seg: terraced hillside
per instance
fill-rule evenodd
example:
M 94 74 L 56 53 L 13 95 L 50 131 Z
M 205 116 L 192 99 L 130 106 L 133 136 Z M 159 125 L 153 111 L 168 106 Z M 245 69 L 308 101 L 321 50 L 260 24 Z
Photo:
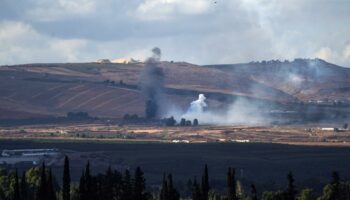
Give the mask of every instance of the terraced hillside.
M 120 117 L 127 113 L 143 115 L 145 99 L 138 88 L 138 80 L 144 64 L 108 64 L 86 63 L 63 63 L 61 64 L 31 64 L 0 67 L 0 119 L 13 119 L 54 116 L 62 116 L 71 111 L 84 111 L 93 116 L 104 117 Z M 350 70 L 318 60 L 297 60 L 289 63 L 275 62 L 228 65 L 202 66 L 186 63 L 177 63 L 163 62 L 159 65 L 164 69 L 166 98 L 175 105 L 185 109 L 194 98 L 200 93 L 205 93 L 208 97 L 209 107 L 223 108 L 238 96 L 259 101 L 286 103 L 292 103 L 300 101 L 319 100 L 350 100 Z
M 290 95 L 301 101 L 328 101 L 341 100 L 345 101 L 350 100 L 350 69 L 342 67 L 332 64 L 320 59 L 296 59 L 292 62 L 286 61 L 285 62 L 273 61 L 254 62 L 246 64 L 222 65 L 211 65 L 206 67 L 220 70 L 228 73 L 239 74 L 243 79 L 252 80 Z

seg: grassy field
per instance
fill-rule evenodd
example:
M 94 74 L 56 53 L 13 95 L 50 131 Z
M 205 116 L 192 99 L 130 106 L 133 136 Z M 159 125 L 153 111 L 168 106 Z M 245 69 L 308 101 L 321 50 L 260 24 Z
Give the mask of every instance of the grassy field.
M 350 160 L 348 159 L 350 155 L 350 148 L 344 147 L 323 147 L 301 146 L 274 144 L 252 143 L 248 144 L 228 143 L 182 144 L 142 143 L 95 142 L 51 141 L 17 140 L 0 140 L 0 150 L 5 149 L 30 148 L 58 148 L 71 157 L 73 179 L 77 180 L 86 161 L 90 160 L 94 174 L 106 168 L 110 165 L 118 169 L 133 169 L 137 166 L 141 166 L 145 172 L 148 184 L 151 185 L 159 184 L 164 171 L 174 173 L 175 181 L 180 188 L 184 188 L 188 179 L 195 176 L 200 177 L 204 164 L 208 163 L 212 185 L 219 187 L 224 187 L 225 183 L 225 176 L 227 167 L 231 166 L 236 168 L 238 177 L 243 184 L 247 185 L 253 182 L 256 183 L 259 189 L 282 189 L 286 184 L 286 175 L 290 169 L 295 175 L 296 181 L 299 187 L 311 186 L 320 191 L 321 185 L 329 181 L 332 170 L 336 170 L 340 172 L 342 178 L 350 178 Z M 61 175 L 61 161 L 51 165 L 59 178 Z

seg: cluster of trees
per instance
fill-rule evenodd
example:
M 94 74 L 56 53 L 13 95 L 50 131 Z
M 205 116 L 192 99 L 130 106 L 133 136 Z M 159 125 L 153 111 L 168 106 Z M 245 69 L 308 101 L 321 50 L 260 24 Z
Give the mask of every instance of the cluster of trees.
M 91 175 L 90 163 L 88 162 L 82 172 L 79 183 L 71 183 L 69 164 L 68 157 L 65 157 L 61 188 L 57 183 L 57 179 L 52 175 L 51 169 L 47 169 L 44 162 L 41 167 L 32 168 L 22 174 L 21 178 L 18 177 L 17 170 L 11 172 L 4 170 L 0 170 L 0 199 L 3 200 L 177 200 L 181 199 L 204 200 L 310 200 L 350 200 L 350 182 L 341 181 L 337 172 L 333 172 L 331 182 L 324 187 L 323 192 L 319 197 L 316 197 L 312 189 L 306 188 L 299 192 L 296 187 L 294 178 L 291 172 L 288 173 L 287 178 L 288 183 L 286 189 L 277 191 L 267 191 L 261 192 L 259 196 L 255 185 L 251 184 L 251 190 L 249 194 L 245 193 L 236 177 L 235 168 L 228 168 L 227 176 L 226 192 L 222 193 L 216 193 L 214 189 L 210 187 L 209 172 L 206 164 L 200 182 L 194 177 L 190 185 L 190 194 L 181 197 L 180 192 L 174 187 L 172 174 L 164 174 L 162 182 L 158 191 L 152 193 L 146 191 L 146 180 L 143 172 L 140 167 L 137 167 L 132 176 L 129 170 L 122 172 L 108 168 L 105 173 L 100 173 L 96 175 Z
M 185 118 L 182 118 L 180 122 L 180 126 L 193 126 L 191 125 L 196 126 L 200 125 L 199 124 L 198 119 L 194 119 L 193 122 L 193 124 L 190 120 L 186 120 Z
M 11 172 L 2 169 L 0 172 L 0 199 L 3 200 L 45 200 L 57 200 L 57 192 L 59 191 L 59 187 L 55 178 L 52 174 L 51 169 L 47 169 L 44 162 L 41 167 L 31 168 L 27 171 L 23 171 L 21 178 L 19 178 L 17 171 Z
M 104 84 L 111 85 L 116 85 L 116 82 L 112 80 L 108 80 L 110 79 L 103 81 Z M 120 80 L 119 83 L 119 85 L 124 85 L 124 84 L 123 80 Z
M 123 121 L 125 122 L 140 123 L 151 122 L 161 124 L 167 126 L 177 126 L 175 125 L 184 126 L 198 126 L 199 124 L 199 123 L 198 119 L 194 119 L 193 121 L 189 120 L 187 120 L 184 118 L 181 119 L 179 123 L 177 123 L 177 122 L 173 116 L 166 118 L 160 119 L 162 120 L 143 118 L 141 117 L 136 114 L 128 115 L 130 114 L 125 114 L 123 117 Z
M 17 175 L 17 170 L 14 172 L 9 172 L 3 169 L 0 174 L 0 200 L 117 200 L 144 200 L 153 199 L 152 195 L 145 190 L 146 186 L 144 174 L 140 167 L 137 167 L 133 176 L 128 169 L 124 173 L 108 168 L 105 173 L 101 173 L 96 175 L 91 175 L 90 164 L 88 161 L 82 173 L 79 183 L 73 184 L 71 182 L 68 157 L 65 157 L 62 181 L 62 187 L 60 188 L 55 178 L 52 174 L 51 170 L 46 167 L 44 162 L 41 167 L 30 168 L 27 172 L 24 171 L 21 179 Z
M 123 117 L 123 120 L 126 121 L 139 122 L 140 120 L 144 120 L 144 119 L 140 117 L 136 114 L 131 114 L 133 115 L 127 114 L 126 113 Z
M 86 112 L 68 112 L 67 114 L 67 118 L 69 119 L 76 120 L 81 120 L 94 119 L 96 119 L 92 117 Z
M 184 118 L 182 118 L 179 123 L 179 126 L 198 126 L 199 124 L 199 123 L 198 119 L 194 119 L 193 122 L 189 120 L 187 120 Z M 168 118 L 164 118 L 163 121 L 166 126 L 174 126 L 178 123 L 177 122 L 174 118 L 173 116 L 172 116 Z
M 86 166 L 81 175 L 78 187 L 74 188 L 71 199 L 76 200 L 112 200 L 116 199 L 121 200 L 144 200 L 151 199 L 151 194 L 145 191 L 146 187 L 145 180 L 143 172 L 140 167 L 137 167 L 133 176 L 132 176 L 128 169 L 123 173 L 116 170 L 113 170 L 109 167 L 106 172 L 96 175 L 91 175 L 89 161 Z M 63 200 L 69 200 L 68 198 Z

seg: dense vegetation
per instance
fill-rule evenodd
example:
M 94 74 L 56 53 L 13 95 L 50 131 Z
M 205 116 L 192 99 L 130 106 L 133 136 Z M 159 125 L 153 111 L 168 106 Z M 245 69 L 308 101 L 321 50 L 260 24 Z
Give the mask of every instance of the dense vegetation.
M 297 188 L 292 172 L 288 172 L 286 188 L 284 190 L 272 191 L 261 191 L 258 196 L 257 188 L 252 183 L 250 192 L 244 191 L 239 179 L 236 178 L 236 173 L 235 168 L 228 168 L 226 178 L 227 182 L 226 187 L 226 191 L 223 193 L 216 192 L 215 188 L 211 188 L 208 169 L 206 164 L 202 176 L 198 181 L 196 177 L 188 181 L 188 193 L 184 193 L 180 195 L 179 191 L 174 187 L 172 174 L 164 174 L 161 185 L 152 189 L 146 186 L 146 180 L 143 172 L 141 168 L 137 167 L 132 175 L 128 169 L 122 172 L 109 167 L 105 172 L 94 175 L 91 172 L 89 160 L 82 172 L 79 183 L 71 183 L 69 164 L 68 157 L 65 157 L 61 187 L 58 183 L 56 178 L 52 174 L 51 169 L 46 167 L 44 162 L 41 167 L 31 168 L 23 172 L 20 178 L 17 171 L 0 170 L 0 199 L 5 200 L 105 200 L 175 200 L 182 199 L 205 200 L 216 200 L 220 199 L 231 200 L 316 200 L 346 200 L 350 199 L 350 182 L 341 181 L 338 172 L 333 172 L 331 180 L 329 184 L 325 185 L 322 194 L 318 197 L 316 197 L 313 189 L 307 188 L 301 189 Z
M 181 119 L 178 123 L 173 116 L 167 117 L 169 118 L 166 117 L 162 119 L 147 118 L 141 117 L 136 114 L 128 115 L 130 114 L 125 114 L 123 117 L 123 123 L 130 124 L 150 124 L 166 126 L 197 126 L 200 124 L 199 123 L 198 119 L 194 119 L 193 122 L 190 120 L 186 120 L 185 118 L 181 118 Z

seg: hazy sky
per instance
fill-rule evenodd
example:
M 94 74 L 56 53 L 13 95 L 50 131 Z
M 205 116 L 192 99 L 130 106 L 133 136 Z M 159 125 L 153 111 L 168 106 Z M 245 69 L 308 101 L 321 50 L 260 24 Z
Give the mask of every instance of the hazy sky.
M 141 59 L 151 55 L 150 50 L 155 46 L 161 47 L 163 54 L 163 60 L 185 61 L 200 64 L 225 63 L 236 63 L 276 59 L 313 58 L 318 57 L 337 64 L 350 67 L 350 0 L 170 0 L 0 0 L 0 65 L 7 64 L 42 62 L 79 62 L 92 61 L 102 58 L 112 59 L 122 57 L 130 57 Z

